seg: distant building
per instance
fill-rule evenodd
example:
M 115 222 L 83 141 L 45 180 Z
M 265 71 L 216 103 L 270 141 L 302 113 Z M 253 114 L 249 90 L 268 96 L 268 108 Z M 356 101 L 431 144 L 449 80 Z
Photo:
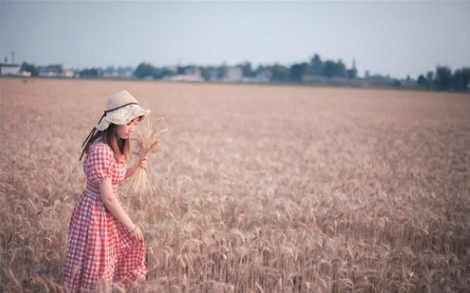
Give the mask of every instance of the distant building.
M 134 72 L 132 68 L 128 67 L 120 67 L 116 69 L 111 67 L 104 70 L 102 77 L 105 78 L 131 78 Z
M 164 80 L 173 81 L 180 81 L 197 82 L 201 82 L 205 80 L 202 77 L 201 70 L 197 67 L 193 66 L 189 66 L 183 70 L 178 70 L 178 67 L 166 67 L 164 72 L 168 74 L 163 77 Z M 179 72 L 181 74 L 176 74 Z
M 236 67 L 227 67 L 225 73 L 224 77 L 224 81 L 231 82 L 237 82 L 241 81 L 243 77 L 243 73 L 242 68 Z
M 21 75 L 20 70 L 20 66 L 17 64 L 10 64 L 0 63 L 0 75 L 4 76 L 8 75 L 15 76 L 19 76 Z
M 163 78 L 164 80 L 173 81 L 180 81 L 197 82 L 201 82 L 205 80 L 200 76 L 190 75 L 176 75 L 174 76 L 167 76 Z
M 196 77 L 200 78 L 201 76 L 201 70 L 197 67 L 186 67 L 184 71 L 184 75 L 187 75 Z
M 119 73 L 117 71 L 114 71 L 110 72 L 104 72 L 103 74 L 103 78 L 116 78 L 120 77 Z
M 214 68 L 208 70 L 206 79 L 210 81 L 218 81 L 220 79 L 218 70 Z
M 270 70 L 264 69 L 266 70 L 262 70 L 256 77 L 256 81 L 259 82 L 270 82 L 272 77 L 272 71 Z
M 177 75 L 178 73 L 178 66 L 166 66 L 168 67 L 163 67 L 163 72 L 164 72 L 170 75 Z
M 53 64 L 55 65 L 51 65 L 38 67 L 38 75 L 44 77 L 73 77 L 74 73 L 71 66 L 67 64 Z

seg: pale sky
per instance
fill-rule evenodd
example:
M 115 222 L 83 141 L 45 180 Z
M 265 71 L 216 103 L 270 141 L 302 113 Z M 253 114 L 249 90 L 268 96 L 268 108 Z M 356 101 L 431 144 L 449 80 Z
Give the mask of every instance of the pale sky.
M 0 62 L 11 61 L 13 51 L 15 63 L 29 62 L 37 66 L 62 63 L 78 68 L 130 66 L 134 68 L 142 62 L 148 62 L 158 67 L 178 64 L 185 65 L 233 65 L 249 60 L 255 68 L 258 64 L 269 65 L 276 63 L 288 66 L 298 62 L 308 62 L 315 52 L 324 60 L 342 60 L 350 69 L 354 58 L 361 77 L 367 69 L 372 74 L 390 75 L 397 78 L 404 78 L 408 75 L 413 78 L 430 71 L 434 71 L 437 65 L 447 65 L 453 70 L 470 66 L 470 1 L 257 1 L 46 1 L 0 1 Z

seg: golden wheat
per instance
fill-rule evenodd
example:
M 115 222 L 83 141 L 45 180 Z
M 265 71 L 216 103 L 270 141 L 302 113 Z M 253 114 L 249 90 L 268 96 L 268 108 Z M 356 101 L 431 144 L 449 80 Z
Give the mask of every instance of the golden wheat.
M 164 118 L 159 118 L 151 123 L 149 119 L 146 119 L 145 123 L 145 127 L 140 127 L 136 133 L 137 138 L 133 139 L 136 142 L 134 146 L 138 149 L 134 153 L 140 158 L 148 157 L 150 154 L 163 151 L 161 144 L 162 141 L 167 140 L 165 135 L 168 131 L 168 128 L 159 127 L 160 124 L 163 124 Z M 152 188 L 148 179 L 145 169 L 139 168 L 137 170 L 130 179 L 128 185 L 133 187 L 134 192 L 138 194 L 140 199 L 145 194 L 152 192 Z
M 145 233 L 149 283 L 136 285 L 133 292 L 466 292 L 470 286 L 469 256 L 470 230 L 470 115 L 470 96 L 461 94 L 274 86 L 199 84 L 127 81 L 28 79 L 0 79 L 0 292 L 61 292 L 62 267 L 67 239 L 68 220 L 76 200 L 83 190 L 86 179 L 79 158 L 81 141 L 93 123 L 99 120 L 107 95 L 126 88 L 157 117 L 166 117 L 172 134 L 165 151 L 150 157 L 146 175 L 153 191 L 143 196 L 122 198 L 132 220 L 137 220 Z M 119 192 L 124 196 L 127 184 Z M 117 285 L 113 291 L 122 292 Z

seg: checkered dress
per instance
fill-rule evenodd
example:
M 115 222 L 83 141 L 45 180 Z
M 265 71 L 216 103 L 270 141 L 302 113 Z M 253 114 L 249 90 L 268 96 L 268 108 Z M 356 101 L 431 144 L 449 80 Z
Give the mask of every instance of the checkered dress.
M 83 290 L 93 291 L 99 282 L 107 287 L 112 283 L 122 282 L 126 286 L 139 278 L 145 278 L 147 271 L 144 261 L 145 253 L 144 242 L 135 240 L 128 234 L 126 228 L 105 208 L 99 189 L 99 184 L 107 179 L 112 179 L 113 193 L 117 196 L 118 184 L 125 178 L 126 170 L 126 162 L 116 162 L 112 149 L 106 144 L 99 142 L 91 145 L 84 161 L 83 168 L 87 178 L 87 183 L 85 191 L 79 198 L 73 210 L 68 233 L 67 250 L 64 265 L 64 284 L 69 287 L 70 292 L 79 292 Z

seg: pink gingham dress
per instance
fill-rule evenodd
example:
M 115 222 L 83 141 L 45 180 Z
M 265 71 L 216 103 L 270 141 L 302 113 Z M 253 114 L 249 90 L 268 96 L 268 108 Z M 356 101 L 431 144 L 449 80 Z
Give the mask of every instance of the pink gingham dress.
M 105 208 L 99 189 L 99 183 L 109 178 L 112 180 L 113 192 L 117 197 L 118 184 L 124 180 L 127 168 L 124 160 L 118 163 L 115 159 L 112 149 L 106 143 L 98 142 L 91 145 L 84 161 L 83 168 L 87 178 L 86 188 L 77 201 L 72 213 L 68 235 L 67 248 L 64 266 L 64 284 L 69 288 L 70 292 L 79 292 L 83 290 L 94 291 L 98 283 L 109 288 L 111 284 L 120 282 L 127 286 L 138 278 L 145 279 L 147 272 L 145 264 L 145 247 L 143 241 L 136 241 L 128 234 L 126 228 Z

